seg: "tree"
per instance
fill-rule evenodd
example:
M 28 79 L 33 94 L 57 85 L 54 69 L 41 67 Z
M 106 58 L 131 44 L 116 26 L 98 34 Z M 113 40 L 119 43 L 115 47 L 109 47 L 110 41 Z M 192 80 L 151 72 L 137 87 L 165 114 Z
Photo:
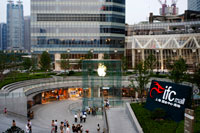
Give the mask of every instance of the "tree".
M 70 67 L 70 65 L 69 60 L 61 60 L 60 67 L 61 65 L 61 68 L 65 70 L 65 74 L 67 74 L 67 69 L 71 68 Z
M 123 56 L 121 60 L 122 62 L 122 68 L 123 72 L 127 73 L 126 72 L 128 67 L 127 64 L 128 66 L 127 61 L 127 60 L 125 56 Z
M 3 73 L 6 68 L 6 64 L 7 58 L 6 54 L 5 54 L 2 52 L 0 52 L 0 81 L 3 80 L 4 76 L 3 77 Z
M 170 78 L 173 82 L 178 83 L 182 82 L 185 78 L 186 74 L 185 73 L 187 70 L 187 66 L 185 60 L 182 58 L 178 59 L 180 60 L 175 61 L 172 67 L 172 69 L 170 73 L 170 77 L 169 75 Z
M 153 74 L 153 69 L 155 66 L 157 62 L 156 63 L 156 59 L 155 55 L 151 54 L 150 54 L 145 61 L 147 67 L 150 71 L 150 74 Z
M 23 64 L 24 69 L 29 71 L 32 66 L 32 64 L 33 64 L 31 59 L 29 58 L 25 58 Z
M 105 53 L 104 54 L 103 58 L 106 59 L 110 59 L 110 58 L 109 54 Z
M 86 59 L 92 59 L 93 57 L 93 52 L 89 51 L 88 52 L 86 56 Z
M 45 51 L 42 53 L 42 54 L 39 62 L 41 70 L 44 70 L 46 72 L 48 70 L 50 70 L 51 66 L 51 58 L 49 53 Z
M 200 64 L 196 69 L 193 76 L 193 80 L 192 80 L 194 84 L 195 84 L 199 87 L 197 88 L 200 88 Z
M 171 58 L 167 58 L 166 61 L 166 68 L 169 70 L 173 69 L 172 68 L 172 59 Z
M 144 91 L 146 86 L 149 82 L 150 76 L 149 72 L 147 68 L 147 63 L 143 62 L 141 62 L 136 66 L 135 70 L 137 74 L 137 75 L 129 81 L 131 82 L 130 86 L 136 90 L 136 92 L 140 93 L 139 94 L 139 96 L 142 96 L 143 91 Z M 134 80 L 135 81 L 137 82 L 137 86 L 135 86 Z

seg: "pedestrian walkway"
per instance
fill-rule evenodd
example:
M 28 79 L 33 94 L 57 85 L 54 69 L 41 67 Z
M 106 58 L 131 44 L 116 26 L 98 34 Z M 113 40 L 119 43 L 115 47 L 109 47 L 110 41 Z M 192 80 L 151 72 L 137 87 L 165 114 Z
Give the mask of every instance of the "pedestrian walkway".
M 109 108 L 111 109 L 107 110 L 107 115 L 109 127 L 110 133 L 137 133 L 136 129 L 134 127 L 131 123 L 130 119 L 129 119 L 127 114 L 126 113 L 125 108 Z
M 78 123 L 75 123 L 74 120 L 74 115 L 71 110 L 69 106 L 75 103 L 80 103 L 79 105 L 82 103 L 82 100 L 78 99 L 71 99 L 69 100 L 58 101 L 46 104 L 41 105 L 37 105 L 33 108 L 34 114 L 34 118 L 35 119 L 31 120 L 32 124 L 33 133 L 49 133 L 51 130 L 51 121 L 54 120 L 58 120 L 58 126 L 60 126 L 60 122 L 66 120 L 68 121 L 70 125 L 70 130 L 72 126 L 72 124 L 81 124 L 83 127 L 84 133 L 87 128 L 90 132 L 91 133 L 96 133 L 97 131 L 97 124 L 100 124 L 101 129 L 101 133 L 103 131 L 103 127 L 104 123 L 102 117 L 103 116 L 96 116 L 88 115 L 85 123 L 80 123 L 80 119 L 78 117 Z M 13 118 L 16 122 L 16 125 L 22 129 L 25 130 L 25 126 L 27 123 L 27 119 L 25 118 L 14 116 L 0 114 L 0 132 L 2 132 L 11 127 Z M 60 132 L 60 129 L 57 130 Z

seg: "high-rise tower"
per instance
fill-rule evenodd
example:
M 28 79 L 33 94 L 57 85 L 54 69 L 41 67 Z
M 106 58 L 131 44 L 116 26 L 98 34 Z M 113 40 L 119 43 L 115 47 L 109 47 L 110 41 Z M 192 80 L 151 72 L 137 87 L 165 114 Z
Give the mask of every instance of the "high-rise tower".
M 7 6 L 7 50 L 24 50 L 24 24 L 23 7 L 22 2 L 19 0 L 16 5 L 15 3 L 14 5 L 13 1 L 9 0 Z
M 199 11 L 200 11 L 200 0 L 188 0 L 188 10 Z
M 83 57 L 90 51 L 93 53 L 93 58 L 101 58 L 104 54 L 108 55 L 112 58 L 118 57 L 122 57 L 124 52 L 125 32 L 125 0 L 31 0 L 31 35 L 32 51 L 39 54 L 45 51 L 49 51 L 50 54 L 54 54 L 59 56 L 59 54 L 69 52 L 71 59 L 77 60 Z

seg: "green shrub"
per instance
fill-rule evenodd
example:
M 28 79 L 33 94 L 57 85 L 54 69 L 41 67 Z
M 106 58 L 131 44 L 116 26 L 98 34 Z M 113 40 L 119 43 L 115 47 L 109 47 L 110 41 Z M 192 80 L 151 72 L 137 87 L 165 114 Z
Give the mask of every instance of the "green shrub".
M 151 115 L 152 119 L 156 120 L 157 119 L 164 119 L 166 115 L 166 113 L 163 109 L 159 108 L 158 108 L 154 110 Z
M 145 133 L 174 133 L 178 131 L 182 131 L 184 129 L 181 126 L 181 124 L 175 122 L 171 120 L 169 120 L 157 121 L 152 119 L 152 112 L 144 108 L 144 104 L 139 105 L 134 103 L 135 104 L 131 104 L 132 109 L 133 109 L 136 116 L 144 132 Z M 161 117 L 163 117 L 165 113 L 159 109 L 159 110 L 153 112 L 159 112 Z M 180 125 L 180 127 L 178 126 Z
M 70 76 L 75 74 L 75 72 L 71 70 L 71 72 L 70 70 L 68 75 Z

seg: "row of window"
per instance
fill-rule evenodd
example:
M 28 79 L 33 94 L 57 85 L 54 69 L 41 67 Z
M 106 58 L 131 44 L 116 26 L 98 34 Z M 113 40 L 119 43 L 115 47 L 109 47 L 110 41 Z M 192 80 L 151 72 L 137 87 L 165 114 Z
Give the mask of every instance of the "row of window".
M 125 13 L 125 8 L 116 6 L 105 5 L 107 6 L 102 6 L 101 9 L 103 11 L 113 11 L 123 13 Z
M 94 46 L 98 47 L 99 46 L 123 46 L 125 41 L 124 42 L 124 38 L 120 39 L 116 40 L 118 39 L 102 38 L 100 40 L 96 39 L 92 40 L 68 40 L 52 39 L 47 39 L 44 37 L 38 37 L 37 40 L 37 44 L 40 45 L 45 45 L 49 44 L 58 45 L 68 45 L 76 47 L 89 46 L 87 47 L 92 46 L 92 47 Z
M 32 33 L 56 33 L 54 32 L 59 33 L 108 33 L 121 34 L 125 34 L 125 29 L 117 28 L 106 28 L 108 27 L 102 28 L 80 28 L 74 27 L 76 28 L 70 27 L 72 28 L 68 27 L 70 28 L 54 28 L 56 27 L 52 28 L 50 27 L 48 28 L 34 28 L 32 29 Z
M 125 0 L 106 0 L 106 2 L 112 2 L 116 3 L 125 4 Z
M 118 15 L 102 14 L 80 14 L 82 15 L 76 14 L 71 15 L 65 14 L 58 14 L 60 15 L 52 14 L 38 14 L 37 17 L 37 21 L 93 21 L 108 22 L 125 23 L 125 17 L 123 16 Z
M 51 5 L 47 6 L 41 5 L 32 5 L 31 8 L 33 10 L 40 11 L 38 10 L 43 11 L 50 11 L 54 10 L 58 12 L 61 11 L 85 11 L 83 12 L 87 11 L 92 12 L 107 11 L 112 11 L 121 13 L 125 13 L 125 8 L 123 7 L 112 5 L 93 5 L 95 6 L 87 5 L 81 5 L 83 6 L 77 5 Z

